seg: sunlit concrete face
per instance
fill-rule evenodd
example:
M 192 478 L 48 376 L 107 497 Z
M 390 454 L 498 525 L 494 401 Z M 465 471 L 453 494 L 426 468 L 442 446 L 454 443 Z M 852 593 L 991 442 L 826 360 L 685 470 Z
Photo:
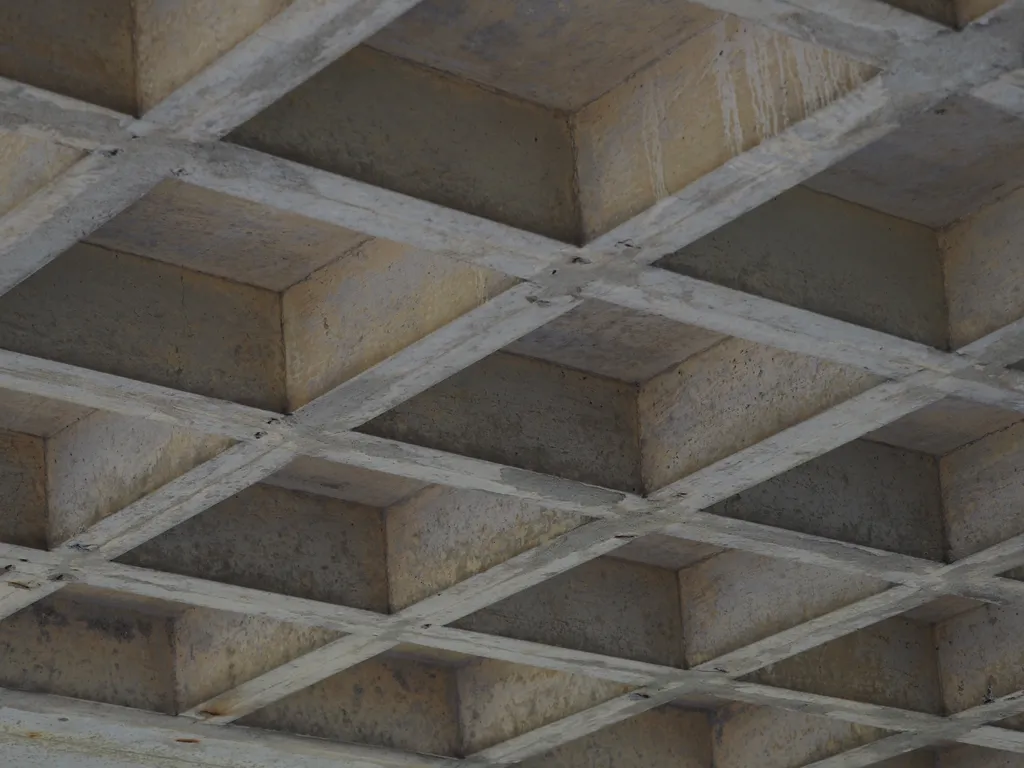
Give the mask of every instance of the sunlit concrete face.
M 222 0 L 47 0 L 0 11 L 0 673 L 0 763 L 20 766 L 277 768 L 510 766 L 577 768 L 1011 768 L 1024 765 L 1024 523 L 1024 416 L 1021 185 L 1024 147 L 1024 6 L 1017 0 L 754 0 L 551 2 Z

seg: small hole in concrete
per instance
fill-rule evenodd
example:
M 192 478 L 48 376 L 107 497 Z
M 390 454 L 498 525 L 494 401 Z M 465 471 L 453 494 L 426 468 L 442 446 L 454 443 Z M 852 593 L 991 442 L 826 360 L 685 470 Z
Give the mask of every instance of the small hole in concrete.
M 176 738 L 175 741 L 179 743 L 188 744 L 196 744 L 200 743 L 200 740 L 195 738 Z
M 649 699 L 650 695 L 646 693 L 640 692 L 630 693 L 629 698 L 632 700 L 636 701 Z

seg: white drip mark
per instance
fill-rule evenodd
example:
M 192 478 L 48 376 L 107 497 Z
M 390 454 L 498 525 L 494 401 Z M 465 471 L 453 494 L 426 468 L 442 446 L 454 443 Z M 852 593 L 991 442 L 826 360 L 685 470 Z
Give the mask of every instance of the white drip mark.
M 743 148 L 743 130 L 740 117 L 732 64 L 734 59 L 735 47 L 733 41 L 728 38 L 725 22 L 716 26 L 717 52 L 713 51 L 714 61 L 713 65 L 719 99 L 721 106 L 723 127 L 725 139 L 733 154 L 739 154 Z

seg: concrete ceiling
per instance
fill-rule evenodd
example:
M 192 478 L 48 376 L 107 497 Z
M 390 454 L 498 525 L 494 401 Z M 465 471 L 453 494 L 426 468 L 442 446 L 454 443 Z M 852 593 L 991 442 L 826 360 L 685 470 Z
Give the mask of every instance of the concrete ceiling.
M 1024 525 L 1019 511 L 1024 492 L 1024 189 L 1024 2 L 1020 0 L 750 0 L 466 3 L 461 0 L 40 1 L 0 8 L 0 727 L 0 763 L 12 766 L 286 768 L 591 768 L 1016 768 L 1024 765 Z

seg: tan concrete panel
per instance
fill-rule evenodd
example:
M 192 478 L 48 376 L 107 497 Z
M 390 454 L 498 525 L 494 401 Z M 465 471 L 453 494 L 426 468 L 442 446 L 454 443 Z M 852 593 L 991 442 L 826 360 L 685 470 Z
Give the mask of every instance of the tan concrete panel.
M 879 739 L 889 734 L 883 730 L 790 711 L 733 704 L 717 713 L 714 728 L 714 768 L 797 768 Z
M 865 435 L 866 439 L 937 456 L 943 456 L 995 432 L 1001 431 L 1024 419 L 1024 414 L 955 398 L 946 398 L 910 414 L 880 429 Z
M 35 2 L 14 2 L 0 4 L 0 75 L 130 114 L 135 114 L 136 104 L 132 3 L 128 0 L 91 0 L 87 2 L 67 2 L 63 0 L 39 0 Z
M 888 4 L 906 11 L 932 20 L 948 26 L 955 26 L 957 22 L 957 0 L 883 0 Z
M 199 272 L 279 292 L 304 279 L 321 267 L 337 259 L 369 238 L 365 235 L 272 208 L 176 181 L 165 181 L 136 203 L 88 236 L 87 240 L 110 249 L 144 256 Z
M 623 490 L 639 491 L 635 390 L 628 385 L 517 356 L 496 353 L 360 428 L 372 434 Z
M 453 670 L 395 658 L 368 661 L 259 711 L 241 720 L 239 724 L 294 732 L 329 739 L 355 742 L 432 754 L 455 756 L 460 748 L 456 684 Z
M 18 432 L 45 438 L 54 436 L 59 432 L 92 413 L 92 409 L 30 394 L 8 390 L 0 390 L 0 429 L 14 432 Z
M 49 693 L 174 714 L 174 687 L 171 643 L 172 619 L 166 616 L 127 612 L 120 606 L 69 598 L 70 592 L 65 592 L 39 602 L 0 623 L 0 685 L 17 689 Z
M 946 555 L 938 463 L 930 456 L 859 440 L 843 446 L 756 486 L 712 507 L 714 513 L 853 543 L 939 561 Z
M 250 587 L 387 613 L 388 602 L 383 523 L 377 510 L 327 498 L 256 484 L 121 557 L 122 562 Z
M 578 307 L 508 346 L 506 351 L 552 362 L 567 367 L 631 383 L 643 382 L 690 357 L 709 348 L 725 337 L 716 333 L 597 301 L 586 301 Z
M 711 768 L 712 735 L 707 716 L 703 713 L 691 712 L 666 707 L 645 713 L 606 728 L 577 741 L 571 742 L 544 755 L 524 761 L 520 765 L 527 768 L 647 768 L 651 766 L 672 766 L 676 768 Z
M 829 52 L 727 16 L 638 75 L 583 109 L 573 120 L 578 156 L 579 187 L 585 239 L 590 239 L 610 229 L 738 155 L 805 118 L 865 82 L 873 74 L 871 68 Z
M 749 677 L 756 682 L 829 696 L 938 714 L 944 710 L 939 681 L 937 650 L 930 627 L 898 617 L 881 622 L 765 668 Z
M 1024 519 L 1020 514 L 1020 500 L 1024 491 L 1024 449 L 1021 442 L 1024 431 L 1024 424 L 1018 424 L 947 455 L 941 460 L 940 467 L 950 558 L 956 560 L 1024 532 Z
M 737 339 L 729 339 L 645 384 L 640 390 L 639 403 L 644 487 L 651 492 L 862 392 L 879 380 L 863 371 Z
M 18 134 L 0 132 L 0 169 L 4 182 L 0 187 L 0 215 L 11 211 L 56 178 L 84 155 L 80 151 L 44 140 Z
M 200 434 L 162 423 L 97 411 L 46 441 L 47 489 L 50 521 L 49 538 L 51 546 L 55 546 L 213 457 L 231 445 L 228 438 Z
M 940 234 L 940 242 L 943 252 L 949 308 L 951 341 L 954 348 L 958 348 L 1024 316 L 1024 296 L 1017 288 L 1024 279 L 1024 250 L 1020 247 L 1024 236 L 1019 214 L 1024 195 L 1021 190 L 959 222 Z
M 333 463 L 326 460 L 308 457 L 299 457 L 286 467 L 265 480 L 269 484 L 318 494 L 377 508 L 385 508 L 402 501 L 427 487 L 426 483 L 370 470 Z
M 391 609 L 397 611 L 476 574 L 484 571 L 582 524 L 587 518 L 546 509 L 517 499 L 481 492 L 434 487 L 387 511 L 386 518 L 388 569 Z
M 455 624 L 466 629 L 598 653 L 682 667 L 683 653 L 682 623 L 676 574 L 669 571 L 610 558 L 598 558 L 461 620 Z
M 183 711 L 235 687 L 339 637 L 337 633 L 322 629 L 289 624 L 261 617 L 195 608 L 191 608 L 175 621 L 173 638 L 177 708 Z
M 478 660 L 458 670 L 457 679 L 461 723 L 465 753 L 470 754 L 601 703 L 629 691 L 629 686 L 591 678 L 491 660 Z
M 798 186 L 710 234 L 681 251 L 657 262 L 663 268 L 941 348 L 948 346 L 942 265 L 935 233 L 923 226 L 892 217 Z
M 144 113 L 255 31 L 265 22 L 288 6 L 292 0 L 247 0 L 241 3 L 226 3 L 221 0 L 133 0 L 135 19 L 135 44 L 137 52 L 139 108 Z
M 813 188 L 898 217 L 936 228 L 946 226 L 1006 196 L 1020 185 L 1018 169 L 1024 160 L 1024 146 L 1019 119 L 967 95 L 953 97 L 930 110 L 919 112 L 898 129 L 831 167 L 808 182 Z
M 942 750 L 938 753 L 935 768 L 1024 768 L 1024 755 L 1016 754 L 978 747 L 964 745 L 951 747 Z
M 884 582 L 833 570 L 762 557 L 738 551 L 728 551 L 679 572 L 679 579 L 687 666 L 694 666 L 880 592 L 889 586 Z
M 513 285 L 513 280 L 496 272 L 469 266 L 452 258 L 384 240 L 372 240 L 289 289 L 283 296 L 283 324 L 287 358 L 289 408 L 295 409 L 398 352 Z
M 43 440 L 27 435 L 0 431 L 0 493 L 3 499 L 3 506 L 0 510 L 0 541 L 42 549 L 47 548 L 47 513 L 45 453 Z
M 576 0 L 554 4 L 539 0 L 519 0 L 509 3 L 468 3 L 449 0 L 429 0 L 418 5 L 368 41 L 371 46 L 400 57 L 416 61 L 556 109 L 574 111 L 586 105 L 717 20 L 721 16 L 695 3 L 654 0 Z
M 283 352 L 281 348 L 279 299 L 276 294 L 191 272 L 162 263 L 79 244 L 0 298 L 0 346 L 11 350 L 255 406 L 278 410 L 284 407 Z
M 568 124 L 565 116 L 363 47 L 351 52 L 231 134 L 232 141 L 507 224 L 571 242 L 578 240 L 579 216 L 575 197 L 573 151 Z

